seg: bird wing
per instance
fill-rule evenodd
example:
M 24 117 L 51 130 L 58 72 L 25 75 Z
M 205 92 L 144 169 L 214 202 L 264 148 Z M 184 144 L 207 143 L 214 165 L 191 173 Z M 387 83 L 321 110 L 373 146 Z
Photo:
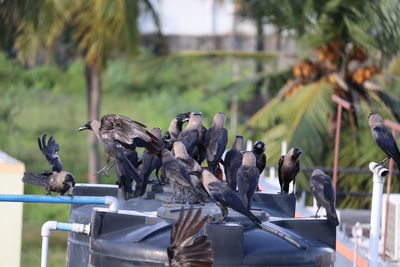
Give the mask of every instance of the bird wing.
M 146 130 L 146 126 L 143 124 L 121 115 L 109 114 L 102 117 L 101 122 L 101 126 L 99 131 L 102 138 L 110 138 L 118 141 L 125 147 L 133 144 L 137 146 L 144 146 L 152 152 L 159 150 L 158 148 L 160 140 L 148 131 Z
M 286 156 L 282 155 L 279 159 L 278 164 L 278 174 L 279 182 L 282 189 L 283 183 L 283 179 L 281 171 L 284 160 L 284 157 Z
M 231 166 L 231 162 L 234 155 L 234 151 L 233 150 L 229 150 L 225 155 L 224 162 L 223 164 L 225 169 L 230 167 Z
M 193 152 L 192 151 L 199 141 L 199 132 L 196 130 L 185 130 L 181 132 L 178 137 L 177 140 L 182 142 L 186 148 L 187 151 L 189 155 Z
M 212 127 L 207 131 L 206 138 L 206 159 L 209 161 L 216 161 L 221 158 L 225 150 L 228 138 L 227 130 L 225 128 L 221 129 L 222 130 L 218 132 L 212 131 Z
M 38 144 L 39 148 L 41 151 L 45 156 L 48 162 L 51 166 L 53 171 L 59 172 L 63 170 L 63 166 L 62 165 L 61 160 L 57 152 L 59 151 L 59 145 L 56 141 L 54 137 L 52 135 L 46 143 L 47 134 L 43 134 L 42 138 L 38 137 Z
M 25 172 L 23 177 L 22 180 L 25 183 L 41 186 L 44 186 L 48 185 L 49 180 L 49 176 L 54 173 L 52 172 L 47 172 L 37 173 Z
M 335 195 L 332 183 L 329 176 L 325 176 L 324 178 L 325 178 L 323 185 L 324 195 L 328 202 L 330 202 L 330 204 L 334 206 L 335 202 Z
M 265 169 L 266 163 L 266 156 L 267 155 L 263 154 L 261 156 L 260 162 L 261 160 L 260 164 L 261 162 L 260 166 L 260 170 L 259 168 L 260 173 Z
M 178 221 L 172 226 L 170 245 L 167 250 L 170 263 L 171 266 L 181 267 L 182 266 L 212 266 L 213 262 L 213 253 L 211 249 L 211 242 L 207 240 L 206 234 L 196 238 L 192 236 L 201 230 L 208 220 L 208 215 L 200 219 L 201 209 L 198 209 L 194 216 L 192 218 L 193 210 L 193 206 L 191 206 L 185 217 L 183 208 L 182 206 Z
M 375 127 L 372 132 L 375 140 L 379 147 L 389 156 L 395 160 L 395 161 L 400 163 L 400 153 L 397 146 L 396 142 L 393 137 L 393 135 L 386 129 L 387 128 L 383 126 L 381 127 Z

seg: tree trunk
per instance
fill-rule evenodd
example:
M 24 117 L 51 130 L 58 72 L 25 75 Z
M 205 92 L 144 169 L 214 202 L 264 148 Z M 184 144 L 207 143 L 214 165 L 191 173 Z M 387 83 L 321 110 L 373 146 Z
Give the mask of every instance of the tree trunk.
M 265 48 L 264 36 L 264 32 L 262 20 L 261 18 L 257 18 L 256 21 L 256 27 L 257 31 L 256 40 L 256 51 L 259 52 L 263 52 Z M 262 88 L 264 81 L 264 79 L 259 79 L 261 80 L 258 80 L 255 86 L 255 94 L 257 98 L 263 102 Z M 264 66 L 262 61 L 258 60 L 256 62 L 256 69 L 255 67 L 256 74 L 258 74 L 264 71 Z
M 100 115 L 100 109 L 101 87 L 101 82 L 100 71 L 93 67 L 86 65 L 85 67 L 86 75 L 87 89 L 88 111 L 88 116 L 89 120 L 98 120 Z M 99 163 L 98 142 L 96 136 L 91 130 L 88 137 L 89 150 L 88 165 L 88 179 L 90 183 L 100 183 L 99 177 L 96 173 L 99 169 Z

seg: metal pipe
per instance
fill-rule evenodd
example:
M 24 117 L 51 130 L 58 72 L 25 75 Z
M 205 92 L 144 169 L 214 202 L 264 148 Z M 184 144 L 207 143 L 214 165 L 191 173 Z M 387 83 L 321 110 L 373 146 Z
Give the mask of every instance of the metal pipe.
M 385 222 L 383 238 L 383 251 L 382 258 L 384 262 L 386 259 L 387 236 L 388 219 L 389 205 L 391 189 L 392 178 L 393 170 L 393 160 L 394 159 L 390 158 L 389 165 L 389 174 L 388 178 L 386 191 L 385 216 Z M 400 130 L 400 124 L 389 120 L 384 120 L 384 125 L 388 127 L 392 128 L 392 134 L 394 138 L 396 135 L 396 130 Z
M 90 196 L 61 196 L 39 195 L 27 195 L 5 194 L 0 194 L 0 202 L 23 202 L 46 203 L 55 203 L 78 204 L 104 204 L 109 205 L 110 211 L 115 212 L 119 210 L 119 205 L 118 201 L 115 197 L 109 196 L 100 197 Z
M 369 266 L 374 267 L 378 265 L 379 243 L 379 239 L 380 227 L 382 212 L 382 197 L 384 177 L 388 174 L 389 170 L 375 162 L 370 162 L 369 167 L 373 175 L 373 188 L 371 210 L 371 217 L 370 222 L 371 226 L 369 242 Z
M 89 224 L 85 225 L 86 224 L 68 223 L 64 223 L 53 221 L 48 221 L 42 225 L 41 233 L 42 239 L 41 263 L 41 267 L 47 267 L 48 265 L 48 249 L 49 239 L 52 230 L 70 231 L 78 233 L 82 233 L 88 235 L 89 235 L 90 231 L 90 226 Z
M 336 124 L 335 145 L 334 155 L 333 174 L 333 182 L 334 190 L 336 193 L 336 188 L 338 172 L 338 163 L 340 143 L 340 132 L 341 128 L 342 112 L 342 108 L 344 108 L 347 110 L 351 110 L 351 105 L 350 103 L 335 95 L 332 95 L 331 100 L 336 103 L 337 103 L 338 107 L 337 112 Z
M 340 137 L 341 123 L 342 111 L 342 107 L 339 103 L 337 110 L 336 126 L 335 143 L 334 155 L 333 174 L 333 181 L 334 191 L 336 192 L 337 177 L 338 163 L 339 153 Z

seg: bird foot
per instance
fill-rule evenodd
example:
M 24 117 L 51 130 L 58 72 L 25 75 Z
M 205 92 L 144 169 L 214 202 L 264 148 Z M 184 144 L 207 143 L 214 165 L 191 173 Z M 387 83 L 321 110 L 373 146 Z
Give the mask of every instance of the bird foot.
M 222 219 L 217 219 L 219 220 L 215 221 L 215 224 L 225 224 L 226 222 L 224 219 L 220 220 Z
M 108 170 L 102 170 L 104 169 L 97 171 L 96 174 L 102 174 L 108 177 L 109 175 Z
M 47 191 L 49 192 L 45 195 L 51 195 L 52 197 L 52 195 L 51 191 Z

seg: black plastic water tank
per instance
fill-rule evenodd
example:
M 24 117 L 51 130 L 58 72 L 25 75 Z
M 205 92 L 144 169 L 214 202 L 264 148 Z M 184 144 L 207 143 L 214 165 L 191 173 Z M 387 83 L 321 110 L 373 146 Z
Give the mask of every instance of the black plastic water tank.
M 295 211 L 295 196 L 257 193 L 253 201 L 254 213 L 261 219 L 279 230 L 283 231 L 306 246 L 306 249 L 299 249 L 276 235 L 256 228 L 244 217 L 230 210 L 230 214 L 227 219 L 227 224 L 206 224 L 205 231 L 213 242 L 213 248 L 215 255 L 215 266 L 329 266 L 333 264 L 335 255 L 336 229 L 328 225 L 325 220 L 307 219 L 297 219 L 293 218 Z M 173 213 L 179 214 L 179 205 L 175 207 L 161 204 L 170 198 L 170 188 L 152 184 L 144 197 L 138 198 L 120 202 L 120 209 L 142 212 L 153 212 L 153 217 L 146 217 L 133 215 L 128 212 L 111 213 L 104 210 L 93 210 L 94 205 L 72 205 L 69 221 L 79 223 L 91 223 L 91 236 L 71 233 L 68 240 L 68 257 L 67 266 L 71 267 L 90 266 L 164 266 L 167 261 L 166 249 L 169 244 L 170 232 L 170 223 L 174 221 Z M 77 186 L 74 190 L 74 195 L 106 195 L 117 196 L 117 186 L 108 187 L 92 185 L 90 186 Z M 205 210 L 210 207 L 218 218 L 219 211 L 213 202 L 201 207 Z M 170 207 L 172 216 L 167 215 Z M 154 213 L 157 209 L 159 217 Z

